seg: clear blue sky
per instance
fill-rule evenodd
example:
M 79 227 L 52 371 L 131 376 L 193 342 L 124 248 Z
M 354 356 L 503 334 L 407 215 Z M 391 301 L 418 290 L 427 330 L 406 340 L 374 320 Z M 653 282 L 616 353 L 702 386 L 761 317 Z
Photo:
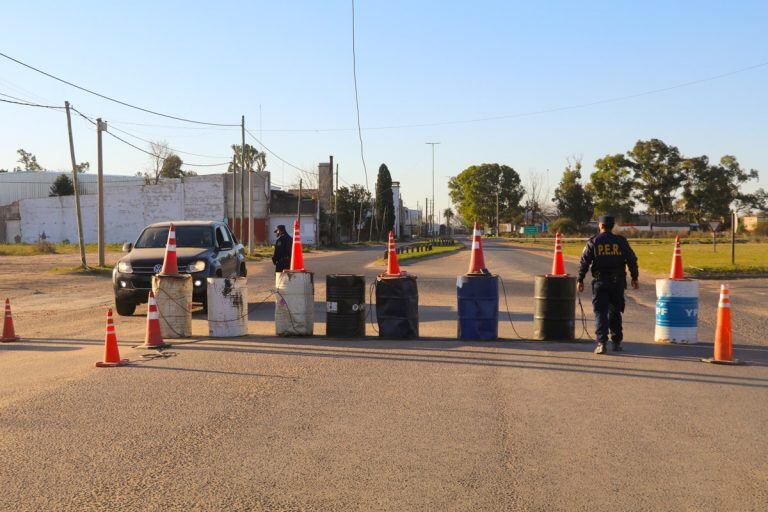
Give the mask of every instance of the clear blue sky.
M 688 87 L 595 106 L 492 121 L 394 129 L 371 128 L 519 114 L 593 102 L 698 80 L 768 61 L 768 3 L 764 1 L 720 2 L 696 1 L 588 2 L 438 1 L 359 1 L 357 5 L 358 73 L 365 153 L 371 187 L 380 163 L 386 162 L 412 208 L 431 191 L 431 152 L 425 141 L 441 141 L 436 158 L 437 209 L 448 207 L 447 177 L 474 163 L 497 162 L 511 165 L 522 175 L 549 170 L 550 186 L 555 187 L 567 156 L 581 156 L 589 173 L 596 158 L 629 149 L 637 139 L 656 137 L 678 146 L 686 156 L 735 154 L 744 166 L 761 170 L 760 186 L 768 185 L 768 66 Z M 4 4 L 0 51 L 75 82 L 123 100 L 182 117 L 236 123 L 244 113 L 247 125 L 258 134 L 260 104 L 264 143 L 300 168 L 312 168 L 333 153 L 344 181 L 358 184 L 364 180 L 357 139 L 352 74 L 350 1 L 311 2 L 18 2 Z M 67 98 L 78 108 L 144 138 L 165 140 L 180 150 L 229 158 L 229 144 L 239 143 L 239 130 L 204 130 L 121 107 L 60 84 L 0 58 L 0 92 L 36 101 L 60 104 Z M 66 169 L 69 164 L 64 115 L 0 103 L 0 167 L 13 168 L 19 146 L 33 152 L 47 169 Z M 105 165 L 109 173 L 134 174 L 147 166 L 147 156 L 105 137 Z M 81 120 L 74 123 L 78 159 L 95 163 L 95 132 Z M 296 172 L 270 156 L 267 161 L 275 182 L 292 184 Z M 207 163 L 223 160 L 182 155 L 185 161 Z M 343 130 L 320 132 L 274 132 L 331 128 Z M 165 127 L 135 126 L 124 122 L 157 124 Z

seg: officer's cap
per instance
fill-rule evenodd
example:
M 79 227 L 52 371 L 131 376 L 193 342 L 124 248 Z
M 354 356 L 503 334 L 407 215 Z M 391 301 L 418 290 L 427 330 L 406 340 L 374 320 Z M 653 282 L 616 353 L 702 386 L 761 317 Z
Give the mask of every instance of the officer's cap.
M 611 215 L 603 215 L 598 218 L 598 222 L 607 226 L 614 226 L 615 222 L 615 218 Z
M 285 225 L 284 225 L 280 224 L 282 225 L 277 225 L 275 229 L 275 232 L 282 231 L 282 232 L 286 232 L 286 228 Z

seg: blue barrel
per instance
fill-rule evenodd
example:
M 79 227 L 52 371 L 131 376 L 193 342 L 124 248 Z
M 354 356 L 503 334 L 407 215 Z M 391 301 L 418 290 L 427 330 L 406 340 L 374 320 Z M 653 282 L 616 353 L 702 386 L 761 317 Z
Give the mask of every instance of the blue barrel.
M 697 343 L 698 303 L 699 297 L 699 290 L 698 281 L 683 279 L 676 280 L 668 279 L 659 279 L 656 283 L 657 294 L 656 311 L 655 342 L 664 343 L 675 343 L 692 344 Z
M 492 341 L 498 338 L 499 281 L 496 275 L 476 275 L 468 274 L 457 277 L 458 327 L 458 339 L 468 341 L 474 340 L 479 341 Z

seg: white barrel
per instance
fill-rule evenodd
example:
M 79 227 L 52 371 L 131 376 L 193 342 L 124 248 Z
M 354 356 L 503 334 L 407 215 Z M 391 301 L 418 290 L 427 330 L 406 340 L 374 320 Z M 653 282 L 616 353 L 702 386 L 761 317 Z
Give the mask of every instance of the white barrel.
M 309 336 L 313 335 L 314 319 L 314 289 L 313 272 L 289 272 L 276 273 L 276 299 L 275 318 L 276 334 L 280 336 Z
M 657 296 L 656 309 L 655 342 L 693 344 L 698 343 L 697 334 L 699 290 L 699 281 L 687 279 L 674 280 L 668 279 L 657 279 L 656 284 L 656 292 Z
M 156 298 L 158 309 L 161 334 L 163 338 L 184 338 L 192 336 L 192 298 L 193 292 L 192 277 L 187 274 L 175 276 L 165 276 L 155 275 L 152 279 L 152 289 Z
M 210 337 L 233 337 L 244 336 L 248 334 L 248 315 L 247 278 L 243 277 L 235 278 L 207 278 L 207 302 L 209 333 Z

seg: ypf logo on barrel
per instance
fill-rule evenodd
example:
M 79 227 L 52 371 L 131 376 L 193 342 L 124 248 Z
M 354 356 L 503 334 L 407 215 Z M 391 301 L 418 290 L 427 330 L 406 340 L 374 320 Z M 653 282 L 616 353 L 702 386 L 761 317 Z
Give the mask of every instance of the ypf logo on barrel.
M 362 304 L 353 304 L 352 306 L 352 310 L 355 312 L 361 311 L 365 309 L 365 305 L 364 303 Z
M 698 313 L 697 301 L 693 298 L 681 297 L 661 297 L 656 303 L 656 324 L 661 326 L 694 327 L 697 325 Z

